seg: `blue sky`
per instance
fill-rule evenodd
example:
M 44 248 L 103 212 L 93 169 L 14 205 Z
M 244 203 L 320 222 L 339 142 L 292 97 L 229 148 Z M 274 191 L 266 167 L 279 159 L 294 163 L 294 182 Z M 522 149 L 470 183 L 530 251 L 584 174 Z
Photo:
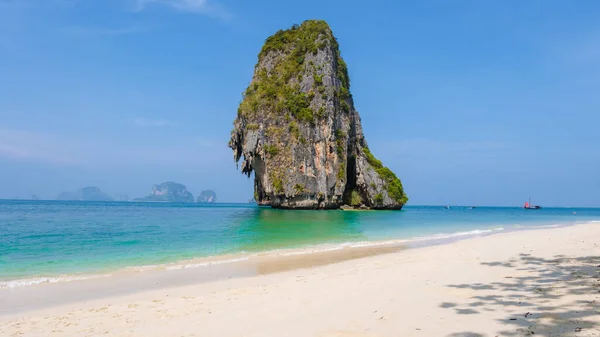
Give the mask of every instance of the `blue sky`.
M 529 195 L 542 205 L 600 206 L 600 94 L 600 1 L 332 1 L 150 0 L 0 0 L 0 197 L 56 197 L 60 192 L 94 184 L 111 195 L 123 193 L 135 197 L 147 194 L 155 182 L 170 181 L 184 182 L 195 195 L 207 187 L 216 190 L 222 201 L 244 201 L 252 196 L 252 182 L 236 170 L 227 142 L 240 98 L 252 75 L 256 57 L 266 37 L 281 29 L 308 19 L 325 19 L 332 27 L 349 67 L 355 104 L 361 114 L 364 130 L 372 151 L 400 176 L 413 204 L 521 205 Z

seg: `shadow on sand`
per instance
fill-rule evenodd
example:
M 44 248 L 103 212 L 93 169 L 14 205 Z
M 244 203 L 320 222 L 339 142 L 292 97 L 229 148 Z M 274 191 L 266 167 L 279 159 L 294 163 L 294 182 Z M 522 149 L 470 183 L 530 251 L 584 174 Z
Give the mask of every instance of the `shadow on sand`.
M 521 254 L 518 258 L 503 262 L 484 262 L 483 265 L 506 268 L 507 273 L 503 282 L 448 285 L 453 288 L 468 289 L 488 293 L 471 297 L 470 302 L 464 303 L 443 302 L 439 306 L 463 315 L 477 315 L 485 311 L 501 312 L 505 317 L 499 320 L 507 328 L 492 335 L 468 331 L 453 333 L 447 337 L 521 336 L 600 336 L 600 325 L 590 318 L 600 316 L 600 256 L 573 258 L 558 255 L 553 259 L 538 258 L 527 254 Z M 487 295 L 491 290 L 495 295 Z

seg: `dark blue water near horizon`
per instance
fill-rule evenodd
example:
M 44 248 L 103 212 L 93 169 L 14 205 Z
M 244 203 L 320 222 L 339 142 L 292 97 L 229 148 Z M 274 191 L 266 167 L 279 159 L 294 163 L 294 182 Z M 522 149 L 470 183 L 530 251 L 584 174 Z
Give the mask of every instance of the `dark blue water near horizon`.
M 53 201 L 0 200 L 0 287 L 8 281 L 44 277 L 102 272 L 128 267 L 163 264 L 216 255 L 249 253 L 292 248 L 387 240 L 408 240 L 483 233 L 600 221 L 600 208 L 543 208 L 539 210 L 527 210 L 515 207 L 477 207 L 473 209 L 467 207 L 453 206 L 449 209 L 439 206 L 407 206 L 401 211 L 381 211 L 365 212 L 333 210 L 329 211 L 299 211 L 281 210 L 259 207 L 254 204 L 224 204 Z

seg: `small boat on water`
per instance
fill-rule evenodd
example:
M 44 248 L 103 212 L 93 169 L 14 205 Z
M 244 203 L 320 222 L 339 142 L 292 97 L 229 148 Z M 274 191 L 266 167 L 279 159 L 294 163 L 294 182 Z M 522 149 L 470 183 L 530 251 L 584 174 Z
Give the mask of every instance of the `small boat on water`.
M 531 198 L 528 198 L 530 199 L 526 202 L 525 203 L 523 208 L 526 209 L 541 209 L 541 206 L 537 205 L 535 205 L 531 204 Z

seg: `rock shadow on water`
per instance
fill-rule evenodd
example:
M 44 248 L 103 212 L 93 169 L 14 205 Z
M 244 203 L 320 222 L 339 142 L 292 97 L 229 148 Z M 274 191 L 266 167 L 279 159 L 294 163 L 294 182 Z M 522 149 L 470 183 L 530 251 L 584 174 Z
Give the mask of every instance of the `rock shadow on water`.
M 266 208 L 257 208 L 238 219 L 229 230 L 228 234 L 235 242 L 234 246 L 235 251 L 243 251 L 252 252 L 320 245 L 341 243 L 355 241 L 362 241 L 367 239 L 360 226 L 360 215 L 337 211 L 320 211 L 322 212 L 281 210 Z
M 274 273 L 289 270 L 319 266 L 382 254 L 397 252 L 405 247 L 398 244 L 355 244 L 351 242 L 362 242 L 367 240 L 360 225 L 361 219 L 366 215 L 353 212 L 331 211 L 295 211 L 262 208 L 258 208 L 239 221 L 229 234 L 236 242 L 234 250 L 255 254 L 250 262 L 255 267 L 258 274 Z

